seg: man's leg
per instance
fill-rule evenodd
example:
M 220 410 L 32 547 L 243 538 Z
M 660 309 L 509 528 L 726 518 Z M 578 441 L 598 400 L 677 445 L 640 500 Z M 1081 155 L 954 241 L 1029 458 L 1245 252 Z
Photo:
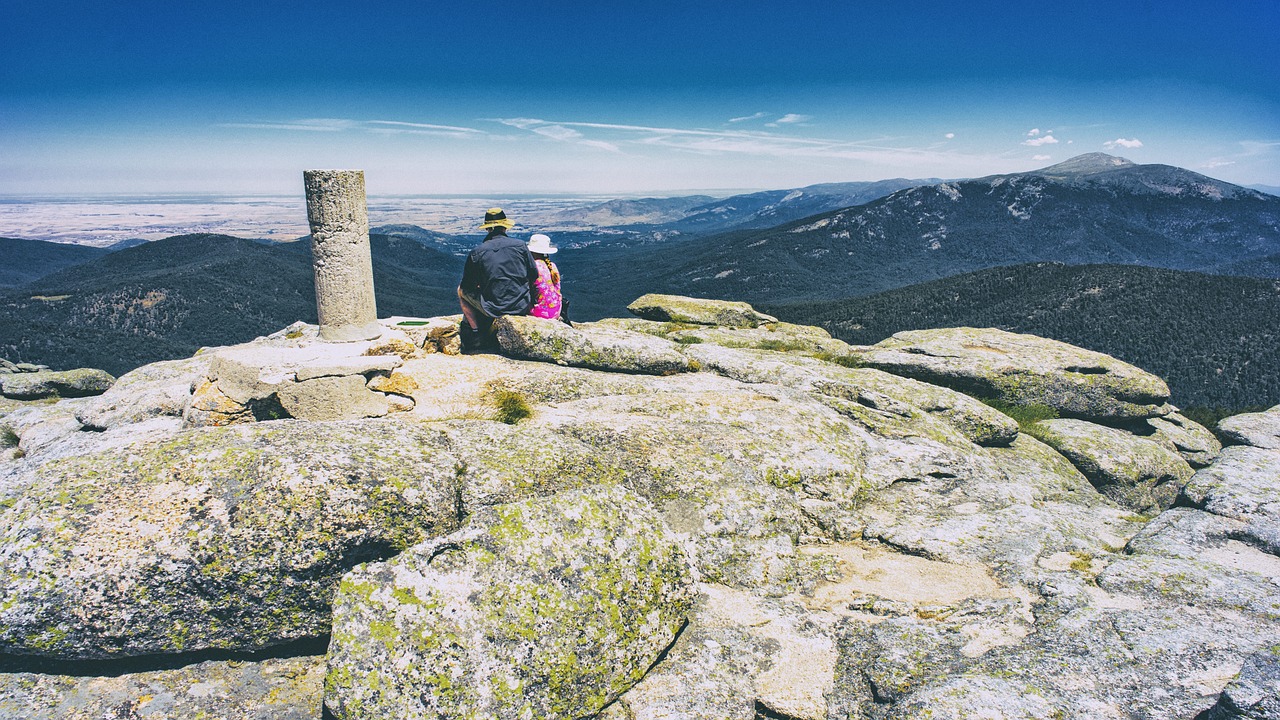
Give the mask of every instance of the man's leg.
M 476 332 L 480 324 L 479 320 L 481 313 L 479 309 L 470 303 L 460 286 L 457 291 L 461 309 L 463 315 L 472 332 Z

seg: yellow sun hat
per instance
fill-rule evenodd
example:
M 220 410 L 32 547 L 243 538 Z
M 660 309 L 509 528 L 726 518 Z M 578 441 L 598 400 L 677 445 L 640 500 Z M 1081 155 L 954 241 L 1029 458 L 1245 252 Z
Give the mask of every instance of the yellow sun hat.
M 485 215 L 484 222 L 479 229 L 489 229 L 497 227 L 501 227 L 509 229 L 513 227 L 514 223 L 506 218 L 505 213 L 502 208 L 495 207 L 487 210 Z

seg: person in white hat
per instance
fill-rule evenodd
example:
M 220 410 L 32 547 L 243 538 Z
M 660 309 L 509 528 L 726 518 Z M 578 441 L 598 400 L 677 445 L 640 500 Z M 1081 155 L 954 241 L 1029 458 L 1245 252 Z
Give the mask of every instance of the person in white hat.
M 544 234 L 533 234 L 528 243 L 528 248 L 533 257 L 539 275 L 535 283 L 535 302 L 529 313 L 534 316 L 550 319 L 561 319 L 563 300 L 560 282 L 560 274 L 556 265 L 550 260 L 549 255 L 556 253 L 559 249 L 552 245 L 550 237 Z

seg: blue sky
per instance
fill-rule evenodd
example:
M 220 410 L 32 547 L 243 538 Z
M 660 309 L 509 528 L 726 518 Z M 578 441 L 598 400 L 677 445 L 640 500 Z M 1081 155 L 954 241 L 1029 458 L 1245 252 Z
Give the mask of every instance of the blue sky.
M 303 168 L 363 168 L 371 193 L 652 192 L 701 189 L 782 188 L 821 182 L 907 177 L 962 177 L 1028 170 L 1093 150 L 1186 167 L 1233 182 L 1280 185 L 1280 1 L 1242 0 L 1215 9 L 1202 2 L 949 3 L 935 2 L 523 2 L 115 2 L 41 0 L 0 5 L 0 193 L 251 192 L 298 194 Z

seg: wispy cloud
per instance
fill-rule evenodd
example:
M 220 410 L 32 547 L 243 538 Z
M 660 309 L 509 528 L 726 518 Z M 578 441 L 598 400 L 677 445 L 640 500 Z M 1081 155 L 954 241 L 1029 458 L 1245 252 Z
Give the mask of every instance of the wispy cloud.
M 1028 146 L 1037 147 L 1050 144 L 1058 144 L 1060 141 L 1050 134 L 1045 134 L 1045 135 L 1025 140 L 1021 143 Z
M 1047 161 L 1052 159 L 1052 157 L 1048 155 L 1039 154 L 1033 156 L 1031 160 L 1038 161 Z
M 317 119 L 304 119 L 284 121 L 266 121 L 231 123 L 221 123 L 219 127 L 313 132 L 336 132 L 353 129 L 358 123 L 352 120 L 319 118 Z
M 1039 128 L 1033 128 L 1026 133 L 1027 137 L 1031 137 L 1033 138 L 1038 136 L 1042 133 Z
M 424 123 L 384 120 L 365 121 L 367 125 L 376 126 L 383 126 L 392 130 L 402 129 L 406 131 L 424 130 L 429 131 L 436 131 L 446 133 L 455 133 L 484 135 L 484 131 L 472 128 Z
M 737 123 L 760 119 L 766 117 L 768 113 L 762 112 L 757 112 L 751 115 L 731 118 L 727 121 L 730 123 Z
M 793 113 L 788 113 L 774 121 L 766 124 L 767 127 L 777 127 L 785 125 L 798 124 L 804 123 L 812 119 L 812 116 Z
M 1135 138 L 1133 139 L 1117 138 L 1116 140 L 1104 142 L 1103 146 L 1108 149 L 1125 148 L 1129 148 L 1130 149 L 1143 147 L 1143 143 L 1139 140 Z
M 955 138 L 955 133 L 951 132 L 944 134 L 945 138 L 949 140 Z
M 474 137 L 486 135 L 485 131 L 479 129 L 456 126 L 393 120 L 363 120 L 332 118 L 316 118 L 281 121 L 264 121 L 229 123 L 222 123 L 218 127 L 266 130 L 315 132 L 334 132 L 357 131 L 378 134 L 405 134 L 428 135 L 451 137 Z
M 1236 164 L 1236 161 L 1217 158 L 1215 158 L 1200 165 L 1199 167 L 1203 169 L 1212 169 Z
M 638 151 L 643 148 L 662 148 L 703 155 L 735 154 L 768 157 L 799 157 L 850 160 L 902 167 L 953 167 L 974 158 L 929 147 L 893 147 L 882 144 L 888 139 L 844 140 L 774 132 L 766 130 L 691 128 L 682 128 L 582 121 L 552 120 L 518 117 L 491 119 L 496 122 L 545 137 L 620 152 L 629 147 Z

